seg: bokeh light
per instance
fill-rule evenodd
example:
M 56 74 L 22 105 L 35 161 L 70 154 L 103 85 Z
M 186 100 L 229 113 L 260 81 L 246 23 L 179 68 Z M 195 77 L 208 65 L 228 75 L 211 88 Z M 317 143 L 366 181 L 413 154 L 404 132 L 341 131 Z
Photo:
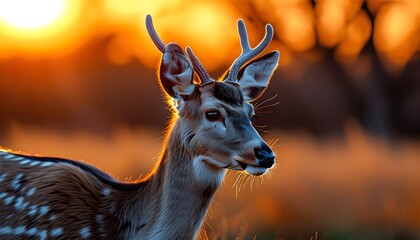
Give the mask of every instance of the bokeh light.
M 387 65 L 396 68 L 400 68 L 406 64 L 413 55 L 419 48 L 420 39 L 419 36 L 420 26 L 416 20 L 419 15 L 417 9 L 407 2 L 402 1 L 402 2 L 389 3 L 384 5 L 377 13 L 373 38 L 375 46 L 378 51 L 384 58 Z
M 335 2 L 331 3 L 327 1 L 322 1 L 324 2 L 319 2 L 316 6 L 316 13 L 318 17 L 316 22 L 316 26 L 318 34 L 319 42 L 323 45 L 328 47 L 332 47 L 336 45 L 340 40 L 344 28 L 346 23 L 345 9 L 344 8 L 340 1 Z
M 314 24 L 314 13 L 309 1 L 306 1 L 295 4 L 282 4 L 279 1 L 274 7 L 276 10 L 277 21 L 273 22 L 275 31 L 281 41 L 285 43 L 292 51 L 305 51 L 310 49 L 315 46 L 315 31 L 313 26 Z
M 37 58 L 62 56 L 72 52 L 84 43 L 89 36 L 85 30 L 91 30 L 91 25 L 92 16 L 82 14 L 82 10 L 86 7 L 82 0 L 71 0 L 49 1 L 45 0 L 39 1 L 0 1 L 0 39 L 0 58 L 6 58 L 14 56 L 33 57 Z M 83 16 L 83 21 L 80 20 Z
M 354 61 L 359 55 L 362 49 L 368 41 L 371 35 L 372 29 L 372 25 L 368 15 L 365 11 L 360 11 L 349 23 L 345 28 L 342 38 L 337 47 L 336 52 L 336 56 L 339 60 L 344 61 Z
M 111 46 L 107 49 L 107 54 L 112 62 L 119 63 L 126 62 L 135 57 L 142 63 L 153 69 L 156 65 L 157 60 L 160 56 L 160 53 L 153 45 L 147 33 L 144 23 L 144 19 L 147 14 L 151 14 L 154 19 L 154 25 L 159 35 L 165 43 L 176 42 L 183 48 L 190 46 L 208 70 L 213 70 L 232 61 L 235 57 L 231 52 L 240 53 L 236 31 L 236 21 L 239 16 L 235 9 L 224 2 L 218 1 L 188 2 L 190 1 L 180 0 L 168 2 L 162 1 L 157 1 L 152 3 L 147 1 L 124 1 L 124 5 L 117 1 L 113 1 L 107 0 L 105 13 L 111 17 L 107 18 L 107 26 L 105 26 L 108 30 L 115 33 L 115 39 L 110 41 Z M 121 54 L 117 45 L 124 44 Z M 123 49 L 130 50 L 130 54 Z M 124 39 L 124 43 L 120 40 Z
M 0 17 L 6 22 L 16 27 L 21 28 L 36 28 L 45 26 L 50 24 L 56 20 L 60 16 L 64 10 L 65 6 L 65 0 L 40 0 L 36 1 L 26 0 L 15 0 L 13 1 L 0 1 Z
M 292 60 L 295 53 L 312 51 L 318 46 L 334 49 L 337 59 L 341 62 L 355 61 L 363 48 L 373 36 L 375 46 L 386 64 L 400 68 L 408 62 L 419 49 L 420 3 L 414 0 L 388 1 L 370 0 L 366 2 L 367 9 L 362 9 L 363 0 L 321 0 L 314 3 L 308 0 L 226 1 L 202 1 L 178 0 L 173 1 L 101 0 L 88 2 L 79 0 L 41 0 L 33 1 L 25 0 L 9 1 L 1 0 L 0 5 L 0 38 L 0 59 L 13 56 L 38 57 L 62 56 L 73 52 L 87 43 L 88 39 L 99 36 L 108 38 L 104 52 L 110 62 L 117 64 L 126 64 L 136 59 L 150 68 L 155 67 L 160 55 L 151 42 L 145 29 L 144 18 L 146 14 L 153 14 L 157 31 L 165 42 L 178 42 L 183 48 L 190 45 L 209 71 L 227 67 L 240 52 L 236 31 L 236 19 L 241 18 L 249 18 L 253 21 L 246 21 L 250 36 L 251 43 L 255 44 L 263 35 L 264 25 L 269 22 L 274 26 L 275 34 L 273 45 L 280 46 L 286 54 L 284 61 L 279 62 L 283 66 Z M 260 16 L 252 20 L 252 15 Z M 374 15 L 373 23 L 369 15 Z

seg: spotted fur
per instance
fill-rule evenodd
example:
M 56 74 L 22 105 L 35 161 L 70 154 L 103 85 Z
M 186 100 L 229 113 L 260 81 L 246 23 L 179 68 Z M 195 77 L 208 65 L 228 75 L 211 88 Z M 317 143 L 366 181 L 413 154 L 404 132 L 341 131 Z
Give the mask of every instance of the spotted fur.
M 129 193 L 141 189 L 141 184 L 130 184 L 118 182 L 106 173 L 88 164 L 67 159 L 49 158 L 16 154 L 0 150 L 0 239 L 21 239 L 25 237 L 32 237 L 40 239 L 79 239 L 85 237 L 91 239 L 94 235 L 101 236 L 105 239 L 119 238 L 118 223 L 111 222 L 116 219 L 114 209 L 106 197 L 111 195 L 111 189 L 116 192 Z M 98 226 L 95 221 L 95 217 L 98 213 L 102 213 L 104 217 L 111 221 L 102 221 L 103 226 Z M 94 233 L 94 229 L 100 229 Z

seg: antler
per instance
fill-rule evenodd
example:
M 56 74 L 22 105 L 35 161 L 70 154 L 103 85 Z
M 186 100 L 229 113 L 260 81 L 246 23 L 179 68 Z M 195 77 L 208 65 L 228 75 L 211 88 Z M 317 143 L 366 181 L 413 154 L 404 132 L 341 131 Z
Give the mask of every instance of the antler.
M 186 48 L 186 50 L 188 55 L 193 65 L 194 70 L 195 70 L 199 77 L 201 81 L 201 86 L 211 82 L 214 82 L 214 80 L 212 80 L 199 60 L 195 55 L 192 50 L 188 45 Z
M 215 81 L 211 79 L 206 71 L 203 66 L 195 55 L 192 50 L 188 45 L 186 49 L 188 55 L 193 65 L 193 67 L 195 71 L 198 75 L 201 80 L 201 85 L 203 85 L 210 82 L 211 82 Z M 165 50 L 165 45 L 161 39 L 159 37 L 153 25 L 152 17 L 149 13 L 146 17 L 146 27 L 149 34 L 149 35 L 157 48 L 163 53 Z
M 163 42 L 159 37 L 155 29 L 154 28 L 152 18 L 150 14 L 149 13 L 146 17 L 146 27 L 149 34 L 149 35 L 157 48 L 163 53 L 165 48 L 165 44 Z
M 247 31 L 243 20 L 239 18 L 238 23 L 238 29 L 240 40 L 241 47 L 242 51 L 241 55 L 236 59 L 231 66 L 230 70 L 225 82 L 236 82 L 238 73 L 240 68 L 249 61 L 251 60 L 265 50 L 265 49 L 271 41 L 273 37 L 273 28 L 271 24 L 267 24 L 265 28 L 265 34 L 264 38 L 255 48 L 251 48 L 249 43 Z

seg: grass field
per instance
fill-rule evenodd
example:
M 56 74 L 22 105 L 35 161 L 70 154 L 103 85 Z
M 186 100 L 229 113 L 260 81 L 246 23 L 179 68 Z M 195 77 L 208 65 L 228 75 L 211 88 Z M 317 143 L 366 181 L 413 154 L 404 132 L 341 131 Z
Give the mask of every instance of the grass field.
M 214 239 L 420 239 L 420 142 L 397 140 L 392 141 L 370 137 L 357 127 L 353 125 L 347 128 L 346 137 L 339 139 L 317 140 L 305 134 L 278 132 L 272 132 L 264 135 L 265 140 L 271 139 L 278 155 L 276 167 L 266 175 L 258 178 L 235 172 L 230 172 L 215 198 L 205 222 L 203 238 Z M 158 155 L 162 138 L 160 132 L 143 129 L 116 128 L 110 135 L 96 135 L 84 133 L 60 133 L 52 131 L 12 125 L 9 132 L 0 138 L 2 146 L 33 154 L 49 155 L 82 160 L 93 164 L 122 180 L 134 179 L 151 169 Z

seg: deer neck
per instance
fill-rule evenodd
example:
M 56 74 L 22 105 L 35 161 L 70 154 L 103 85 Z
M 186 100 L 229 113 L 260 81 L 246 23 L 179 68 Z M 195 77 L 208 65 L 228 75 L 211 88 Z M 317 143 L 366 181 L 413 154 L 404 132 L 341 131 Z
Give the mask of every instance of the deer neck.
M 153 173 L 146 182 L 146 186 L 148 194 L 144 196 L 144 191 L 139 192 L 137 198 L 142 198 L 138 202 L 142 205 L 137 208 L 140 214 L 144 215 L 144 210 L 149 213 L 148 218 L 143 231 L 138 232 L 140 237 L 150 236 L 146 239 L 194 239 L 200 228 L 214 194 L 221 183 L 225 174 L 225 170 L 220 169 L 216 172 L 206 173 L 215 175 L 204 179 L 199 178 L 201 173 L 197 173 L 197 170 L 193 163 L 194 157 L 192 153 L 187 150 L 185 139 L 182 139 L 181 132 L 179 127 L 176 123 L 168 137 L 159 162 Z

